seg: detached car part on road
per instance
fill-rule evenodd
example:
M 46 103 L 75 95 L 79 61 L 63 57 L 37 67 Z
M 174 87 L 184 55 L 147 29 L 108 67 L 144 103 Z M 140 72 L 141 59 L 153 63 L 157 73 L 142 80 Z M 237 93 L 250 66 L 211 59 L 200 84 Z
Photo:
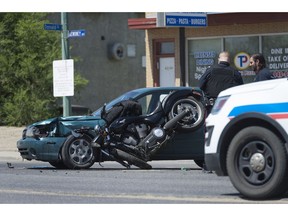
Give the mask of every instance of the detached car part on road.
M 288 156 L 287 152 L 288 146 L 288 94 L 286 93 L 288 89 L 288 81 L 286 77 L 281 79 L 271 80 L 248 84 L 228 89 L 220 93 L 213 108 L 211 113 L 206 120 L 205 153 L 205 162 L 208 169 L 214 171 L 220 176 L 228 176 L 236 189 L 244 196 L 251 199 L 266 199 L 282 195 L 287 192 L 288 186 Z
M 68 142 L 68 138 L 72 131 L 85 127 L 86 128 L 94 129 L 96 125 L 102 126 L 105 122 L 100 116 L 101 107 L 89 116 L 81 116 L 59 117 L 54 118 L 35 123 L 27 127 L 23 132 L 22 138 L 17 143 L 17 147 L 20 154 L 23 159 L 32 160 L 36 160 L 48 162 L 53 166 L 57 168 L 69 168 L 64 164 L 74 164 L 73 168 L 80 169 L 89 168 L 96 162 L 101 162 L 110 159 L 97 157 L 94 153 L 90 142 L 96 134 L 92 134 L 84 139 L 79 138 L 65 150 L 63 144 Z M 189 159 L 194 160 L 196 164 L 202 167 L 204 160 L 204 131 L 205 109 L 203 103 L 202 91 L 198 88 L 186 87 L 157 87 L 153 88 L 145 88 L 133 90 L 122 95 L 112 101 L 105 106 L 108 111 L 114 105 L 121 101 L 131 99 L 136 100 L 142 105 L 142 114 L 148 114 L 154 111 L 160 99 L 161 102 L 171 91 L 181 91 L 184 97 L 189 96 L 192 106 L 195 107 L 195 115 L 197 120 L 195 123 L 195 131 L 187 133 L 179 133 L 172 139 L 158 152 L 153 156 L 152 160 L 174 160 Z M 63 160 L 74 160 L 63 163 Z

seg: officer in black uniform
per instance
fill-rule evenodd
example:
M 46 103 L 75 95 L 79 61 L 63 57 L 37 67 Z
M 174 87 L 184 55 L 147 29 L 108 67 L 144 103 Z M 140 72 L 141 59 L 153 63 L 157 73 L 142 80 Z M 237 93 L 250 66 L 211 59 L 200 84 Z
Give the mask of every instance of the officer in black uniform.
M 214 104 L 214 102 L 220 92 L 231 87 L 243 84 L 243 80 L 240 72 L 232 67 L 230 65 L 230 57 L 228 51 L 224 51 L 219 54 L 218 64 L 208 68 L 205 72 L 201 77 L 199 82 L 199 86 L 201 90 L 205 93 L 207 99 L 206 104 L 206 116 L 209 115 Z M 205 172 L 212 173 L 212 171 L 207 170 L 205 163 L 203 165 L 203 171 Z
M 243 80 L 240 72 L 234 68 L 230 66 L 230 57 L 228 51 L 224 51 L 219 54 L 218 63 L 217 65 L 208 68 L 205 73 L 201 76 L 199 83 L 199 87 L 203 90 L 206 95 L 206 96 L 210 101 L 211 105 L 210 108 L 212 108 L 214 101 L 217 97 L 220 92 L 231 87 L 243 84 Z M 207 115 L 209 114 L 211 110 L 210 110 L 208 105 Z

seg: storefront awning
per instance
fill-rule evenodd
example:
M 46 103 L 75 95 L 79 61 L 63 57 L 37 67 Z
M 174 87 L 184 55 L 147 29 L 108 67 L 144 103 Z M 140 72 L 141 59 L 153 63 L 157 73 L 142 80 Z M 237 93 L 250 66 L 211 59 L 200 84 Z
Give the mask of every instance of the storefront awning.
M 244 12 L 242 13 L 215 13 L 207 14 L 208 18 L 208 26 L 230 25 L 243 24 L 268 23 L 279 22 L 287 22 L 288 20 L 288 13 L 266 13 L 262 12 L 256 13 L 248 13 Z M 132 19 L 128 19 L 128 25 L 129 29 L 139 29 L 141 30 L 157 28 L 162 28 L 156 26 L 156 22 L 157 22 L 156 18 L 130 18 Z

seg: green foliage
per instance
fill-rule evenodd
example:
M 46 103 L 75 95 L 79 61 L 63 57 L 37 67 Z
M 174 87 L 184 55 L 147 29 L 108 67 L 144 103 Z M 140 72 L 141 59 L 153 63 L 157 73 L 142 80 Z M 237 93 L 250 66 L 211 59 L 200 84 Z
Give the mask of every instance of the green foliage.
M 57 110 L 56 98 L 53 95 L 53 69 L 52 62 L 57 59 L 61 59 L 61 34 L 57 31 L 47 31 L 43 29 L 44 23 L 50 23 L 46 18 L 46 13 L 0 13 L 0 106 L 0 124 L 19 126 L 29 124 L 33 122 L 48 118 L 59 114 Z M 75 76 L 75 90 L 88 84 L 86 80 L 76 73 Z
M 51 116 L 51 110 L 57 112 L 57 107 L 55 103 L 49 98 L 45 99 L 45 98 L 40 99 L 38 94 L 27 89 L 19 89 L 14 92 L 14 96 L 4 104 L 3 109 L 5 116 L 5 123 L 10 125 L 17 126 L 21 126 L 24 124 L 29 124 L 32 122 L 40 120 L 47 117 Z

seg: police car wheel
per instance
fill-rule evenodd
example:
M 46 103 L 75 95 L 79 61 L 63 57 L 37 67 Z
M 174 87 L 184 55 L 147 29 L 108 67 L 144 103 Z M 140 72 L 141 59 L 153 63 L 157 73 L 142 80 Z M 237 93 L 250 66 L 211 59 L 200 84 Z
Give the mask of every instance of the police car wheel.
M 286 149 L 282 141 L 271 131 L 263 127 L 255 126 L 251 126 L 241 130 L 233 139 L 229 147 L 227 155 L 227 171 L 230 179 L 235 188 L 244 196 L 251 199 L 266 199 L 282 195 L 287 190 L 288 186 L 287 182 L 288 178 L 287 170 L 288 168 L 288 157 Z

